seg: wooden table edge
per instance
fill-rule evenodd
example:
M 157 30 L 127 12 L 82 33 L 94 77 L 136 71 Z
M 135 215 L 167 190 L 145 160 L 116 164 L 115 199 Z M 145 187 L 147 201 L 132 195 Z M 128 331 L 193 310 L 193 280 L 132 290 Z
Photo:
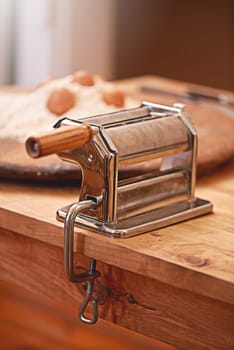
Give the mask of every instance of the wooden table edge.
M 78 252 L 88 257 L 92 257 L 104 263 L 141 275 L 151 278 L 170 285 L 231 304 L 234 304 L 234 283 L 216 277 L 205 273 L 201 270 L 176 264 L 173 262 L 151 256 L 113 243 L 113 239 L 102 235 L 77 228 L 75 231 L 78 235 L 74 244 L 79 244 Z M 0 208 L 0 220 L 2 228 L 33 239 L 41 241 L 52 246 L 63 248 L 63 224 L 59 222 L 50 223 L 9 210 Z M 128 262 L 127 267 L 123 257 L 128 256 Z M 15 222 L 19 223 L 16 232 Z M 140 260 L 140 264 L 136 263 Z

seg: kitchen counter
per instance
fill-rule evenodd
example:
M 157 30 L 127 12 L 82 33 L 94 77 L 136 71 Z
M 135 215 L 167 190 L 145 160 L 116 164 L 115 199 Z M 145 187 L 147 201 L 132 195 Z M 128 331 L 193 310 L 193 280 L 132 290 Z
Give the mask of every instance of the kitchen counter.
M 90 257 L 97 259 L 97 268 L 102 274 L 95 282 L 95 296 L 98 300 L 99 316 L 104 319 L 148 336 L 158 339 L 181 349 L 231 349 L 234 344 L 234 267 L 233 196 L 234 192 L 233 167 L 229 164 L 212 173 L 199 179 L 196 192 L 197 196 L 211 201 L 214 205 L 214 213 L 127 239 L 114 239 L 76 227 L 75 244 L 75 263 L 82 269 L 87 269 Z M 56 220 L 56 210 L 77 200 L 79 193 L 78 186 L 26 183 L 1 180 L 0 185 L 0 278 L 10 281 L 33 292 L 45 295 L 53 299 L 78 307 L 85 297 L 85 284 L 70 284 L 65 275 L 63 265 L 63 224 Z

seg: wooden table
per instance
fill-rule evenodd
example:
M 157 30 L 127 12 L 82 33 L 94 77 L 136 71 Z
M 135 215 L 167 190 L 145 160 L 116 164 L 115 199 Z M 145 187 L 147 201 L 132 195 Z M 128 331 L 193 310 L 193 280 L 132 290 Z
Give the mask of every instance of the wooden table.
M 151 337 L 155 338 L 182 349 L 224 349 L 229 350 L 234 347 L 234 258 L 233 213 L 233 170 L 230 164 L 213 174 L 199 180 L 196 195 L 214 202 L 214 213 L 169 227 L 124 240 L 110 238 L 77 228 L 75 260 L 80 267 L 87 268 L 90 256 L 98 260 L 97 268 L 102 273 L 96 282 L 95 295 L 98 300 L 100 317 L 107 320 Z M 79 190 L 74 186 L 57 186 L 41 184 L 25 184 L 1 180 L 0 185 L 0 277 L 36 293 L 43 294 L 58 301 L 79 306 L 85 295 L 84 284 L 75 285 L 67 281 L 63 267 L 63 224 L 56 221 L 55 214 L 57 209 L 73 202 L 77 199 Z

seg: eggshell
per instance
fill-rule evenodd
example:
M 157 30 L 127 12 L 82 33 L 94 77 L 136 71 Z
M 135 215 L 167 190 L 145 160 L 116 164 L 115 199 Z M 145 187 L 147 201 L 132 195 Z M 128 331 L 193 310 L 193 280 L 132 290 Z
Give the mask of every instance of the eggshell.
M 65 88 L 57 88 L 51 92 L 47 101 L 47 107 L 49 111 L 57 115 L 61 115 L 65 113 L 75 105 L 75 97 L 73 93 L 69 90 Z

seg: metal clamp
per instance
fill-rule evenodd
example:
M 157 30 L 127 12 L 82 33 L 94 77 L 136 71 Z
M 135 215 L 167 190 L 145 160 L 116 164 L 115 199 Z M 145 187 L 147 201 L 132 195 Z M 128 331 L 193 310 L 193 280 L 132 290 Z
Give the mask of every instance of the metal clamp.
M 87 290 L 86 296 L 79 310 L 79 314 L 80 320 L 86 323 L 91 324 L 95 323 L 98 318 L 97 300 L 92 300 L 93 298 L 92 294 L 93 294 L 94 281 L 100 274 L 96 269 L 96 260 L 92 258 L 90 260 L 90 266 L 88 271 L 82 273 L 76 274 L 74 271 L 73 253 L 74 241 L 74 227 L 76 218 L 79 213 L 86 209 L 96 209 L 96 203 L 91 200 L 87 200 L 75 203 L 69 208 L 66 216 L 64 226 L 64 266 L 67 277 L 70 281 L 74 283 L 78 283 L 88 281 Z M 92 302 L 92 318 L 87 318 L 84 314 L 88 305 L 91 300 Z
M 97 322 L 98 318 L 98 309 L 97 300 L 92 300 L 93 298 L 92 293 L 93 295 L 94 283 L 94 279 L 88 281 L 87 288 L 86 296 L 83 301 L 80 307 L 79 312 L 79 316 L 80 320 L 84 322 L 89 324 L 93 324 Z M 90 261 L 90 265 L 89 272 L 90 274 L 94 274 L 97 273 L 96 268 L 96 260 L 91 258 Z M 92 317 L 91 319 L 86 317 L 84 313 L 90 301 L 91 301 L 92 305 Z

